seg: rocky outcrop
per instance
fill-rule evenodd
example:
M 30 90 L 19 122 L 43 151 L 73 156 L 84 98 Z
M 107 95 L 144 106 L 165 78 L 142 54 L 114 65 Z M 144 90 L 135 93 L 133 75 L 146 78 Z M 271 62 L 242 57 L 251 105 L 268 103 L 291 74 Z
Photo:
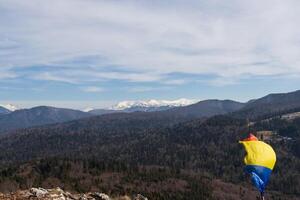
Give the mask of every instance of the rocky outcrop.
M 134 199 L 135 200 L 147 200 L 149 199 L 140 194 L 139 194 L 135 196 Z
M 59 188 L 52 189 L 36 188 L 32 188 L 29 190 L 25 190 L 19 191 L 12 193 L 6 194 L 0 193 L 0 200 L 32 200 L 148 200 L 147 198 L 140 194 L 136 195 L 133 199 L 128 196 L 114 197 L 110 197 L 106 194 L 97 192 L 93 192 L 82 194 L 73 194 L 69 192 L 67 192 L 58 187 Z
M 36 197 L 41 198 L 45 196 L 49 193 L 46 189 L 40 188 L 31 188 L 30 191 L 30 193 Z

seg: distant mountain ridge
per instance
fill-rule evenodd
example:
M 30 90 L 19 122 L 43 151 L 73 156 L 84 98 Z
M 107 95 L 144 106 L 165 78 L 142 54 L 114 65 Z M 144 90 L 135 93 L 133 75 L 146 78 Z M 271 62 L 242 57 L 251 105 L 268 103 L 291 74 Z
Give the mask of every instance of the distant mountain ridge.
M 154 107 L 146 106 L 133 106 L 122 110 L 106 109 L 93 109 L 87 112 L 95 115 L 100 115 L 116 113 L 124 113 L 141 112 L 152 112 L 163 111 L 174 108 L 176 107 L 172 106 L 152 106 Z
M 48 124 L 65 122 L 68 121 L 82 118 L 92 116 L 91 114 L 76 110 L 60 108 L 50 107 L 44 106 L 35 107 L 30 109 L 23 109 L 12 112 L 5 115 L 0 115 L 0 131 L 10 130 L 14 129 L 23 128 Z
M 245 103 L 238 102 L 230 100 L 221 100 L 213 99 L 211 100 L 206 100 L 198 102 L 198 103 L 187 106 L 174 108 L 171 109 L 166 111 L 167 112 L 171 114 L 173 114 L 180 113 L 181 115 L 188 116 L 197 117 L 195 118 L 204 117 L 210 117 L 216 115 L 220 115 L 230 113 L 239 110 L 245 106 Z
M 0 131 L 4 131 L 9 130 L 56 123 L 60 123 L 98 115 L 118 115 L 121 113 L 128 113 L 128 115 L 120 115 L 120 119 L 131 117 L 130 113 L 138 112 L 142 112 L 145 114 L 133 116 L 133 120 L 139 118 L 136 116 L 143 116 L 143 119 L 151 121 L 154 123 L 162 124 L 156 120 L 168 123 L 174 123 L 201 118 L 206 118 L 218 115 L 230 114 L 233 117 L 252 120 L 259 118 L 264 118 L 280 114 L 285 114 L 290 111 L 300 111 L 300 90 L 288 93 L 272 94 L 266 96 L 258 99 L 252 100 L 246 103 L 242 103 L 230 100 L 219 100 L 215 99 L 200 101 L 191 105 L 192 100 L 182 99 L 171 101 L 159 101 L 155 100 L 145 101 L 135 101 L 131 102 L 125 101 L 116 105 L 114 110 L 98 109 L 85 112 L 69 109 L 58 108 L 43 106 L 19 110 L 12 112 L 5 108 L 0 107 Z
M 233 116 L 237 116 L 241 118 L 245 118 L 252 119 L 265 117 L 274 115 L 286 112 L 290 110 L 296 109 L 300 109 L 300 90 L 295 91 L 287 93 L 282 93 L 270 94 L 258 99 L 250 101 L 247 103 L 245 105 L 242 109 L 237 111 Z
M 125 118 L 129 119 L 131 124 L 141 119 L 141 123 L 151 122 L 154 127 L 163 125 L 164 124 L 173 124 L 198 118 L 209 117 L 216 115 L 225 114 L 240 109 L 243 104 L 241 103 L 228 100 L 205 100 L 188 106 L 176 107 L 163 106 L 157 107 L 133 107 L 123 110 L 93 110 L 89 112 L 84 112 L 76 110 L 58 108 L 43 106 L 20 110 L 4 115 L 0 116 L 0 131 L 7 131 L 15 129 L 59 123 L 75 120 L 79 120 L 83 118 L 91 117 L 91 119 L 84 120 L 93 123 L 98 123 L 97 120 L 112 120 L 116 118 L 117 122 Z M 92 116 L 99 115 L 105 115 L 109 115 L 102 118 L 97 118 Z

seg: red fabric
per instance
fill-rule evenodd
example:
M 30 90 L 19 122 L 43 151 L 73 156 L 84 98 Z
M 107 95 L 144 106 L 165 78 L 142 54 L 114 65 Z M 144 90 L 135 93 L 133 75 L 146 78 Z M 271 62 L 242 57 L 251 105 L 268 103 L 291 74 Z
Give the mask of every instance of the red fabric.
M 242 141 L 258 141 L 257 137 L 250 133 L 248 138 L 247 138 Z

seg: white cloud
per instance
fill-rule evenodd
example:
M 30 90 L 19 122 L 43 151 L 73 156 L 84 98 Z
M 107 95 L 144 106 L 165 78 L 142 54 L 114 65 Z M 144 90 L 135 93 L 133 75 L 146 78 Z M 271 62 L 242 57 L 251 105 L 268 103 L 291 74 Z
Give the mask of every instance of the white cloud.
M 0 27 L 0 62 L 0 66 L 16 67 L 37 65 L 58 66 L 77 58 L 93 55 L 101 57 L 91 65 L 99 72 L 105 66 L 117 66 L 126 70 L 138 71 L 140 73 L 97 72 L 91 71 L 90 64 L 75 65 L 67 65 L 71 70 L 80 68 L 86 74 L 77 74 L 74 78 L 66 73 L 58 74 L 42 73 L 42 79 L 67 82 L 71 83 L 83 81 L 87 77 L 98 80 L 107 79 L 119 79 L 129 81 L 159 81 L 163 79 L 165 74 L 176 72 L 203 74 L 210 74 L 221 77 L 221 80 L 246 76 L 284 76 L 292 74 L 300 74 L 300 27 L 299 0 L 264 0 L 242 1 L 233 0 L 215 1 L 175 1 L 167 4 L 162 1 L 131 1 L 57 0 L 40 2 L 39 0 L 1 0 L 0 7 Z
M 80 69 L 74 68 L 76 69 L 58 69 L 52 72 L 39 72 L 31 76 L 30 77 L 30 78 L 38 80 L 44 80 L 57 81 L 74 84 L 77 84 L 81 82 L 92 82 L 97 81 L 116 80 L 120 80 L 132 82 L 148 82 L 159 81 L 163 79 L 164 77 L 163 75 L 152 73 L 145 73 L 139 72 L 141 73 L 131 72 L 109 72 L 87 69 L 89 70 Z
M 12 72 L 2 71 L 0 69 L 0 81 L 1 79 L 5 79 L 16 78 L 17 76 L 18 75 Z
M 44 72 L 36 74 L 31 77 L 32 78 L 36 80 L 40 80 L 53 81 L 63 82 L 72 84 L 76 84 L 77 82 L 74 78 L 62 75 L 61 73 L 61 75 L 54 73 L 47 72 Z
M 104 89 L 100 87 L 92 86 L 88 86 L 90 87 L 86 87 L 80 88 L 83 90 L 81 91 L 87 92 L 96 93 L 105 91 L 104 90 Z
M 188 81 L 184 79 L 174 79 L 172 80 L 167 80 L 163 82 L 164 84 L 171 85 L 182 85 L 187 83 Z
M 158 91 L 167 90 L 165 91 L 173 89 L 172 87 L 151 87 L 147 86 L 149 87 L 131 87 L 127 89 L 129 92 L 136 93 L 141 93 L 145 92 Z
M 2 67 L 2 69 L 0 65 L 0 80 L 3 79 L 9 79 L 18 77 L 18 75 L 9 68 L 7 67 Z M 1 50 L 1 45 L 0 47 L 0 52 Z

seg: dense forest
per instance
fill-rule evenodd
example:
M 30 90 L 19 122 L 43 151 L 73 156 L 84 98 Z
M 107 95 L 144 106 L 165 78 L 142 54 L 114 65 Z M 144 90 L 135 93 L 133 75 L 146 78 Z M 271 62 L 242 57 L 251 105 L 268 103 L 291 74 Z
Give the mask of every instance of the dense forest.
M 92 191 L 104 191 L 112 196 L 122 194 L 143 193 L 150 199 L 242 199 L 247 200 L 255 199 L 258 194 L 244 171 L 243 159 L 245 155 L 244 149 L 238 142 L 250 133 L 265 130 L 273 133 L 272 138 L 265 142 L 271 144 L 277 155 L 277 162 L 267 189 L 267 199 L 300 199 L 300 118 L 288 119 L 281 116 L 288 113 L 294 113 L 299 111 L 300 91 L 291 94 L 283 95 L 270 95 L 243 105 L 225 101 L 214 101 L 206 111 L 212 110 L 225 114 L 212 116 L 195 114 L 195 110 L 199 105 L 176 110 L 155 112 L 116 113 L 93 117 L 57 124 L 16 130 L 0 134 L 0 191 L 7 192 L 33 187 L 54 187 L 59 186 L 66 190 L 81 192 Z M 291 104 L 287 105 L 290 97 Z M 194 114 L 188 114 L 192 110 Z
M 59 186 L 69 191 L 81 192 L 96 191 L 100 191 L 114 196 L 143 193 L 150 199 L 212 199 L 212 187 L 209 179 L 199 175 L 193 175 L 173 169 L 165 167 L 151 166 L 146 167 L 135 165 L 128 165 L 123 162 L 111 161 L 99 161 L 96 159 L 71 159 L 50 158 L 33 161 L 16 168 L 12 167 L 1 171 L 1 182 L 5 182 L 10 184 L 0 186 L 2 190 L 24 189 L 35 186 L 50 188 Z
M 140 122 L 138 126 L 129 118 L 113 121 L 105 126 L 97 126 L 85 125 L 81 120 L 81 125 L 71 123 L 50 127 L 27 129 L 23 130 L 14 136 L 10 135 L 2 138 L 0 144 L 0 157 L 4 167 L 1 173 L 2 181 L 13 181 L 13 187 L 4 189 L 10 190 L 35 185 L 44 184 L 48 185 L 62 184 L 65 188 L 77 191 L 88 190 L 97 188 L 112 194 L 142 191 L 153 199 L 170 199 L 170 192 L 164 192 L 160 190 L 151 192 L 144 188 L 143 184 L 153 184 L 152 177 L 166 177 L 158 181 L 163 185 L 172 179 L 170 188 L 186 183 L 185 187 L 180 194 L 176 192 L 171 192 L 175 196 L 180 197 L 190 195 L 194 196 L 186 199 L 212 198 L 214 186 L 213 180 L 219 179 L 225 182 L 243 186 L 249 181 L 243 170 L 243 159 L 245 152 L 237 142 L 246 136 L 249 131 L 246 120 L 238 120 L 229 116 L 222 115 L 203 120 L 193 120 L 166 127 L 157 127 L 155 123 L 145 129 Z M 268 124 L 262 123 L 256 123 L 250 131 L 269 129 L 278 131 L 284 137 L 291 127 L 296 130 L 292 140 L 272 141 L 272 145 L 277 153 L 277 164 L 267 190 L 280 192 L 280 195 L 300 196 L 300 178 L 299 172 L 300 166 L 299 147 L 299 120 L 288 122 L 278 119 L 282 124 L 277 121 L 269 121 Z M 117 173 L 123 177 L 119 185 L 109 181 L 99 185 L 94 184 L 95 173 L 106 172 L 107 170 L 111 173 Z M 23 170 L 27 170 L 19 166 L 29 166 L 34 170 L 28 175 L 32 180 L 25 176 Z M 138 187 L 129 187 L 134 182 L 140 182 Z M 82 175 L 87 169 L 89 176 Z M 93 181 L 89 183 L 84 182 L 83 177 L 87 182 Z M 94 178 L 90 179 L 91 174 Z M 153 181 L 157 184 L 158 180 Z

